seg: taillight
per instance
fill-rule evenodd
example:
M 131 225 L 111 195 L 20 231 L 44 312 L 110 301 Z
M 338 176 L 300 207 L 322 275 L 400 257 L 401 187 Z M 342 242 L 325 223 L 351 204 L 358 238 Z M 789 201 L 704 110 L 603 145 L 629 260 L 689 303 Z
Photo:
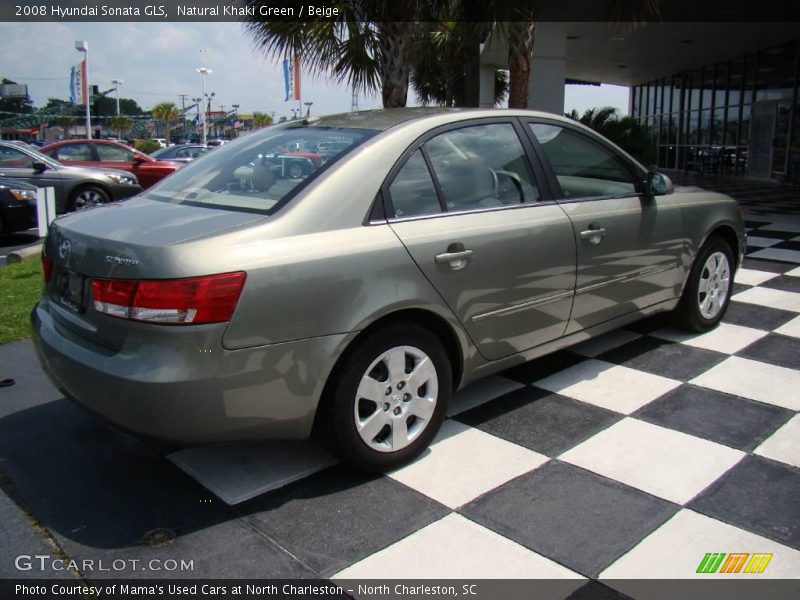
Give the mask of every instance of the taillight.
M 92 295 L 95 310 L 112 316 L 161 324 L 199 324 L 225 322 L 229 321 L 238 301 L 246 276 L 243 271 L 199 277 L 167 280 L 112 280 L 96 279 L 92 281 Z
M 50 281 L 52 275 L 53 265 L 53 260 L 49 257 L 43 254 L 41 256 L 44 282 L 47 283 Z

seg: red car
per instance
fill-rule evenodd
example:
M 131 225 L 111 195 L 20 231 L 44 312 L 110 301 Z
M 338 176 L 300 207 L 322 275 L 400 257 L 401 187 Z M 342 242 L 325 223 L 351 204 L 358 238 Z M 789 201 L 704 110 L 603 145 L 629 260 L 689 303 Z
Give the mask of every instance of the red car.
M 39 151 L 67 165 L 110 168 L 131 172 L 136 176 L 142 188 L 147 188 L 173 172 L 182 165 L 172 162 L 158 160 L 118 142 L 107 140 L 76 139 L 57 142 L 43 147 Z

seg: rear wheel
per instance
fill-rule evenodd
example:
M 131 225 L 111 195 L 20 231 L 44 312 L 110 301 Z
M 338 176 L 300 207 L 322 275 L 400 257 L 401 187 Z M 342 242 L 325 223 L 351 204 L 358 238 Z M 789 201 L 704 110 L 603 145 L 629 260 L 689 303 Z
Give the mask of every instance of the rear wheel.
M 304 171 L 302 164 L 297 162 L 293 162 L 288 165 L 288 177 L 293 179 L 297 179 L 303 177 Z
M 718 236 L 710 237 L 698 253 L 688 279 L 679 305 L 676 311 L 676 320 L 678 325 L 691 331 L 704 332 L 714 328 L 723 317 L 729 304 L 733 281 L 733 254 L 727 242 Z
M 382 471 L 394 468 L 413 460 L 430 444 L 441 426 L 452 389 L 452 369 L 442 343 L 428 330 L 413 324 L 397 324 L 375 332 L 360 342 L 358 348 L 346 358 L 330 388 L 330 395 L 326 400 L 327 413 L 319 424 L 323 428 L 322 437 L 346 462 L 367 470 Z
M 95 186 L 84 186 L 77 189 L 70 198 L 69 209 L 71 211 L 81 210 L 93 207 L 109 202 L 109 196 L 102 188 Z

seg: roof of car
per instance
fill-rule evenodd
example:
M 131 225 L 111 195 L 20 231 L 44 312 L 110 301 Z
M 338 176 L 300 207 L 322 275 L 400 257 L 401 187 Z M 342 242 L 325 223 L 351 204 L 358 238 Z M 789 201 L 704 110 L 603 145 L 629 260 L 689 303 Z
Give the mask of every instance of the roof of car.
M 421 107 L 406 108 L 379 109 L 308 118 L 289 122 L 289 126 L 300 126 L 305 125 L 327 127 L 359 128 L 383 131 L 407 121 L 421 118 L 460 114 L 477 118 L 495 116 L 536 116 L 559 120 L 566 120 L 563 116 L 547 113 L 525 110 L 484 108 Z

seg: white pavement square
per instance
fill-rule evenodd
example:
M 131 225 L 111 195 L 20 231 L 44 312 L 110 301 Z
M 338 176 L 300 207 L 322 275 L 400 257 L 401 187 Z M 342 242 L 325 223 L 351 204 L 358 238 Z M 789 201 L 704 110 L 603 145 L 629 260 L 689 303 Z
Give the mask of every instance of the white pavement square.
M 740 268 L 735 275 L 735 282 L 738 283 L 752 286 L 761 284 L 779 276 L 779 274 L 752 269 Z
M 617 412 L 628 414 L 634 411 L 671 390 L 679 386 L 682 382 L 594 359 L 589 359 L 534 383 L 538 387 Z
M 732 296 L 731 300 L 759 305 L 767 307 L 796 312 L 800 312 L 800 293 L 797 293 L 774 289 L 758 287 L 746 290 Z
M 713 482 L 745 456 L 743 452 L 686 434 L 633 419 L 626 418 L 565 453 L 559 459 L 602 475 L 662 498 L 681 504 L 686 503 Z
M 704 334 L 689 333 L 670 328 L 666 328 L 655 331 L 650 335 L 659 338 L 681 343 L 695 347 L 730 354 L 738 352 L 768 334 L 768 332 L 747 327 L 725 323 L 721 323 L 714 329 Z
M 453 420 L 447 420 L 427 452 L 414 462 L 389 474 L 391 478 L 451 508 L 456 508 L 472 500 L 478 496 L 502 484 L 547 462 L 548 457 L 540 454 Z
M 403 539 L 335 574 L 333 579 L 500 579 L 576 579 L 576 590 L 585 580 L 578 574 L 458 514 L 450 514 Z
M 791 419 L 760 445 L 753 453 L 800 468 L 800 415 L 796 415 Z
M 783 325 L 775 330 L 775 334 L 776 333 L 788 336 L 796 337 L 800 338 L 800 316 L 798 316 Z
M 800 371 L 739 357 L 731 357 L 689 382 L 704 387 L 797 411 L 800 410 Z

